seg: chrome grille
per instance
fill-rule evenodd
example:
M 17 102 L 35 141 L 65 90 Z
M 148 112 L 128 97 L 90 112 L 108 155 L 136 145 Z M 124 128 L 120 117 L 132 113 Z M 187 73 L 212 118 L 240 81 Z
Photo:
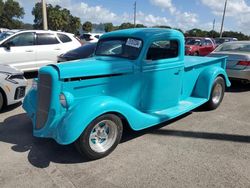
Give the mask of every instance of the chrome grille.
M 51 99 L 51 91 L 52 91 L 51 87 L 52 83 L 52 79 L 50 75 L 48 74 L 41 74 L 39 75 L 38 90 L 38 97 L 37 106 L 36 125 L 36 129 L 40 129 L 44 127 L 47 121 L 49 112 L 50 105 Z

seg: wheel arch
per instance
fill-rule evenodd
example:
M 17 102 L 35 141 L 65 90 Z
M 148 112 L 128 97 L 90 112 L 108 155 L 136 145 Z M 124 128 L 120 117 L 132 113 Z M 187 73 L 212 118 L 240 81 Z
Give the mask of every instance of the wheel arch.
M 224 79 L 225 83 L 225 86 L 229 87 L 231 84 L 224 69 L 220 67 L 209 67 L 201 72 L 196 82 L 194 89 L 192 93 L 192 96 L 196 97 L 205 98 L 209 99 L 212 87 L 215 79 L 219 76 L 220 76 Z

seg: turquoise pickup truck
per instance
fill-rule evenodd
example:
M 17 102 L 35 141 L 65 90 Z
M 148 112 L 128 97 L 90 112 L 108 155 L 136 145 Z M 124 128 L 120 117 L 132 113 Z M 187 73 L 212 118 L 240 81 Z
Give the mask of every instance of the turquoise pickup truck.
M 183 34 L 175 30 L 168 29 L 145 28 L 141 29 L 131 29 L 116 31 L 102 35 L 97 45 L 94 56 L 87 59 L 77 60 L 55 65 L 49 65 L 40 69 L 38 80 L 34 81 L 33 86 L 25 98 L 23 106 L 33 123 L 33 134 L 38 137 L 54 138 L 59 144 L 70 144 L 74 142 L 81 155 L 90 159 L 96 159 L 104 157 L 113 151 L 121 139 L 124 127 L 128 126 L 136 131 L 144 129 L 172 119 L 202 105 L 210 109 L 216 109 L 220 104 L 224 95 L 225 87 L 230 85 L 225 69 L 226 63 L 226 58 L 196 57 L 184 56 L 185 51 Z

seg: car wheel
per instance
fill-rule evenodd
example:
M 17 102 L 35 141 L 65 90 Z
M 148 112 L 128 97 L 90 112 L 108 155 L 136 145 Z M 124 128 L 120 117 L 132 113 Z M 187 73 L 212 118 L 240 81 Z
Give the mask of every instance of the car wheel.
M 218 76 L 214 81 L 210 96 L 209 100 L 206 104 L 207 109 L 212 110 L 217 108 L 220 104 L 224 96 L 225 88 L 225 82 L 223 78 L 219 76 Z
M 91 122 L 75 143 L 76 147 L 81 154 L 85 157 L 89 159 L 93 160 L 105 157 L 113 151 L 119 143 L 121 139 L 122 135 L 123 127 L 121 119 L 117 116 L 113 114 L 105 114 L 101 116 L 100 116 Z
M 194 52 L 193 56 L 199 56 L 199 54 L 196 50 L 196 52 Z
M 1 111 L 4 105 L 4 100 L 3 95 L 0 90 L 0 111 Z

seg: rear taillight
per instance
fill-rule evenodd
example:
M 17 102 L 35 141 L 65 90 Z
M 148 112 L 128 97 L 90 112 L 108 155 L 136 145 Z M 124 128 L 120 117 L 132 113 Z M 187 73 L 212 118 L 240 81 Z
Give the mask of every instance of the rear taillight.
M 246 66 L 250 66 L 250 61 L 239 61 L 237 64 L 237 65 Z

